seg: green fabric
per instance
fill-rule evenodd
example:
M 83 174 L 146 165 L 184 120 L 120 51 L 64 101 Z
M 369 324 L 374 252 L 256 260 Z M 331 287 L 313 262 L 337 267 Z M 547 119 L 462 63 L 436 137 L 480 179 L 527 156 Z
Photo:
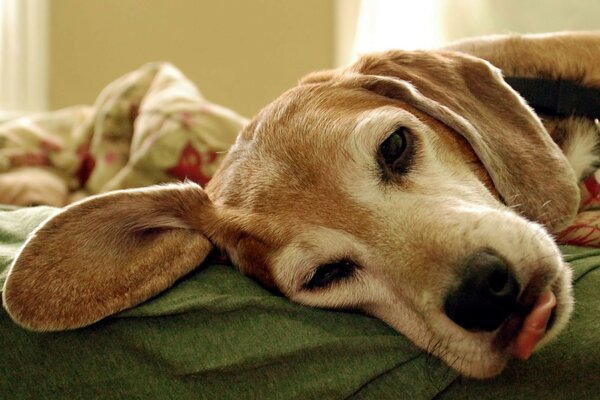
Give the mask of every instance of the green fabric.
M 523 399 L 590 399 L 599 397 L 600 366 L 599 324 L 600 250 L 565 247 L 564 252 L 576 271 L 576 313 L 569 327 L 556 341 L 524 363 L 515 360 L 498 379 L 476 381 L 460 378 L 437 359 L 425 354 L 380 321 L 357 314 L 306 308 L 270 293 L 228 266 L 214 265 L 202 267 L 153 300 L 87 328 L 69 332 L 42 334 L 28 332 L 13 324 L 4 311 L 0 312 L 0 399 L 396 399 L 485 399 L 500 398 Z M 57 210 L 39 207 L 0 212 L 0 282 L 4 281 L 7 267 L 28 233 Z

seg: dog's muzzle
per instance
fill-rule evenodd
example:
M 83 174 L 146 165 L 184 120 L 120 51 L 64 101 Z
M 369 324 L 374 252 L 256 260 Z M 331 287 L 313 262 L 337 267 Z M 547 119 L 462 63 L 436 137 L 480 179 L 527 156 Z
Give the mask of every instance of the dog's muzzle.
M 510 354 L 522 359 L 528 359 L 534 348 L 544 335 L 551 324 L 551 319 L 556 306 L 556 297 L 550 289 L 543 290 L 528 305 L 522 304 L 521 288 L 509 264 L 493 251 L 483 250 L 472 254 L 464 264 L 460 283 L 446 298 L 444 306 L 446 314 L 453 322 L 465 329 L 474 332 L 491 332 L 499 329 L 496 342 L 503 347 L 507 347 Z

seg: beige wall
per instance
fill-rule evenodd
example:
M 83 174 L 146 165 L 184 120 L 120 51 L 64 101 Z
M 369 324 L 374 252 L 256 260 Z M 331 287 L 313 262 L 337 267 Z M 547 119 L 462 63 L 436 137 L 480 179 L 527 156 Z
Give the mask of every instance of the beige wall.
M 501 33 L 536 33 L 569 30 L 598 30 L 600 26 L 600 1 L 586 0 L 471 0 L 439 0 L 446 37 L 449 41 L 464 37 Z
M 335 66 L 340 68 L 345 66 L 351 61 L 354 43 L 356 35 L 357 26 L 361 5 L 361 0 L 336 0 L 335 5 Z
M 206 98 L 250 116 L 308 72 L 334 66 L 335 0 L 52 0 L 49 5 L 50 20 L 49 103 L 51 109 L 82 103 L 92 103 L 101 89 L 115 78 L 149 61 L 164 60 L 172 62 L 196 83 Z

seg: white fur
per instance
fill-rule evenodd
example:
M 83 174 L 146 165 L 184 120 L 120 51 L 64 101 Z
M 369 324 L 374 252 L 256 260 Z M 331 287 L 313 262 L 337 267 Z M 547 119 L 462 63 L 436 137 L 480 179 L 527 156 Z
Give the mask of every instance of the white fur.
M 372 304 L 388 303 L 392 300 L 392 296 L 387 287 L 379 277 L 367 268 L 361 268 L 377 262 L 370 256 L 372 252 L 356 237 L 343 231 L 315 226 L 307 226 L 302 229 L 303 233 L 274 257 L 274 277 L 280 287 L 286 289 L 286 294 L 293 300 L 307 305 L 334 308 L 361 307 Z M 353 277 L 335 285 L 326 291 L 315 291 L 303 290 L 302 284 L 308 281 L 317 266 L 346 258 L 351 259 L 362 266 Z
M 592 171 L 593 166 L 598 163 L 598 142 L 600 134 L 600 129 L 597 124 L 585 119 L 577 118 L 572 118 L 564 121 L 563 129 L 568 130 L 569 135 L 563 147 L 563 151 L 566 157 L 573 168 L 577 177 L 581 179 Z

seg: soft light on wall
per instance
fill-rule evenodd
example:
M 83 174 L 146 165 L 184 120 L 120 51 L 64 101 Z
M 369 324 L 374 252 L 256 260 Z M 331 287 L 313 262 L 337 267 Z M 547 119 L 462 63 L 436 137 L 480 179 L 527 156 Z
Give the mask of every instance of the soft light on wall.
M 431 49 L 460 38 L 493 34 L 550 32 L 569 30 L 599 30 L 600 2 L 587 0 L 545 0 L 542 8 L 538 0 L 360 0 L 358 15 L 353 43 L 339 41 L 338 46 L 346 46 L 346 53 L 339 52 L 345 59 L 338 59 L 338 65 L 344 65 L 356 59 L 359 55 L 370 52 L 391 49 Z
M 432 48 L 440 45 L 443 41 L 442 19 L 440 13 L 439 0 L 402 1 L 394 0 L 362 0 L 358 22 L 356 38 L 352 56 L 355 57 L 368 52 L 385 50 L 395 48 L 400 48 L 409 50 L 423 48 Z
M 41 111 L 47 109 L 47 0 L 0 0 L 0 111 Z

